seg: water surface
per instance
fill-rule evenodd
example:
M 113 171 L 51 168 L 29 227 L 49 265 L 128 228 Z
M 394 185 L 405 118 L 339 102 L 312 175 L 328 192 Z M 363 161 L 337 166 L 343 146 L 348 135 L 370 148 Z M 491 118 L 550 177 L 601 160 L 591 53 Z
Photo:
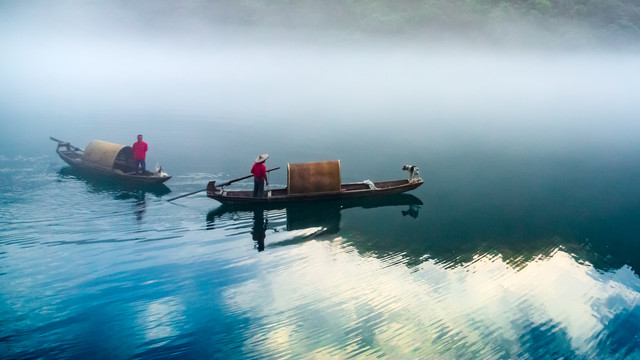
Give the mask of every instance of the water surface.
M 458 53 L 350 51 L 301 53 L 284 47 L 283 52 L 229 52 L 247 63 L 233 63 L 225 79 L 199 61 L 189 62 L 207 78 L 189 77 L 179 86 L 157 91 L 164 79 L 153 70 L 142 70 L 143 81 L 96 78 L 110 97 L 82 92 L 88 81 L 75 78 L 53 107 L 51 98 L 39 104 L 34 98 L 52 93 L 52 84 L 2 95 L 0 163 L 0 355 L 4 358 L 425 358 L 640 358 L 640 256 L 640 150 L 636 117 L 639 109 L 631 94 L 639 79 L 637 57 L 553 57 L 485 55 L 472 61 Z M 246 175 L 256 155 L 271 153 L 267 166 L 282 168 L 271 176 L 271 187 L 286 186 L 286 163 L 341 159 L 343 182 L 403 178 L 402 164 L 418 164 L 426 183 L 409 195 L 382 200 L 254 210 L 224 207 L 200 193 L 171 203 L 166 199 L 203 188 L 209 180 L 227 180 Z M 129 145 L 141 131 L 150 145 L 148 166 L 160 162 L 173 177 L 164 187 L 138 189 L 84 177 L 69 168 L 56 156 L 50 135 L 82 147 L 95 138 Z M 144 95 L 136 98 L 115 90 L 120 81 Z M 204 59 L 217 59 L 214 51 L 200 53 Z M 251 67 L 252 54 L 265 55 Z M 17 83 L 24 68 L 8 78 Z M 251 182 L 240 182 L 236 188 L 251 188 Z M 187 87 L 189 96 L 176 96 Z

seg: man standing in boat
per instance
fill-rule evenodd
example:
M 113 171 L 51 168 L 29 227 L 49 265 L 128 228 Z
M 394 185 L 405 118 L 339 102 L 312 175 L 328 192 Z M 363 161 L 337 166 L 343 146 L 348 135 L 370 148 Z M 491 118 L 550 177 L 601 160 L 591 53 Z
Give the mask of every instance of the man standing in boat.
M 145 164 L 146 152 L 148 151 L 148 147 L 147 143 L 143 141 L 143 136 L 139 133 L 137 136 L 137 141 L 133 145 L 133 155 L 135 163 L 136 173 L 139 173 L 140 166 L 142 169 L 142 174 L 144 175 L 146 171 L 146 162 Z
M 253 197 L 263 197 L 265 181 L 268 186 L 266 166 L 264 164 L 269 156 L 268 154 L 262 154 L 257 157 L 251 171 L 254 177 L 254 186 Z

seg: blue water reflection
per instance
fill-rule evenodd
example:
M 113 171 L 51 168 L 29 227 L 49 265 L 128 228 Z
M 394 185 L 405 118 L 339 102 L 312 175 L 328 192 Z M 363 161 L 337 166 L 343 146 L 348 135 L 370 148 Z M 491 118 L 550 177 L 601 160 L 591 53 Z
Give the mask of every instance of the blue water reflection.
M 0 166 L 3 170 L 2 217 L 0 317 L 0 351 L 5 358 L 64 357 L 79 358 L 177 357 L 198 358 L 368 357 L 413 358 L 418 357 L 477 358 L 564 357 L 574 358 L 638 356 L 640 285 L 635 254 L 636 213 L 623 207 L 602 213 L 609 199 L 598 200 L 599 208 L 584 202 L 578 217 L 560 218 L 576 210 L 550 201 L 515 202 L 508 207 L 488 181 L 483 187 L 491 196 L 480 196 L 460 187 L 445 200 L 440 192 L 447 185 L 433 173 L 424 188 L 410 195 L 344 203 L 329 202 L 300 207 L 251 209 L 223 206 L 200 195 L 175 204 L 166 202 L 169 191 L 127 189 L 70 174 L 53 155 L 31 158 L 4 158 Z M 203 174 L 177 176 L 179 190 L 198 185 Z M 513 182 L 509 194 L 525 196 Z M 578 198 L 583 194 L 579 187 L 565 194 Z M 607 185 L 627 183 L 609 178 Z M 636 200 L 618 200 L 631 207 Z M 531 217 L 524 220 L 517 213 L 523 211 Z
M 313 203 L 265 206 L 229 205 L 224 204 L 211 210 L 207 215 L 207 229 L 216 229 L 216 221 L 226 220 L 252 217 L 253 223 L 251 230 L 252 238 L 256 243 L 257 251 L 263 251 L 265 247 L 266 230 L 271 229 L 275 232 L 302 233 L 301 238 L 318 238 L 320 234 L 324 236 L 338 234 L 340 230 L 341 214 L 342 210 L 357 208 L 363 209 L 390 206 L 403 207 L 407 209 L 399 211 L 402 216 L 409 216 L 414 219 L 418 217 L 420 208 L 423 203 L 419 198 L 408 194 L 401 194 L 380 198 L 366 199 L 351 199 L 336 201 L 324 201 Z M 269 246 L 280 246 L 297 243 L 296 238 L 271 244 Z

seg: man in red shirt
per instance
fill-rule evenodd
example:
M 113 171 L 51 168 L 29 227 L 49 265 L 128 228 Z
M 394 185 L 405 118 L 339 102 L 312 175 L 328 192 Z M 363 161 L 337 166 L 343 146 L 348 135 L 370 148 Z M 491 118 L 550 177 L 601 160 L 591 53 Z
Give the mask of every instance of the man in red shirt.
M 251 170 L 254 177 L 254 186 L 253 197 L 262 197 L 263 195 L 265 181 L 268 186 L 268 181 L 267 176 L 266 167 L 264 163 L 269 156 L 268 154 L 262 154 L 254 160 L 255 162 Z
M 133 155 L 135 163 L 136 173 L 139 173 L 139 168 L 142 167 L 142 174 L 144 175 L 146 171 L 146 162 L 145 164 L 146 153 L 148 150 L 148 146 L 146 142 L 142 141 L 143 137 L 140 133 L 137 137 L 137 141 L 133 145 Z

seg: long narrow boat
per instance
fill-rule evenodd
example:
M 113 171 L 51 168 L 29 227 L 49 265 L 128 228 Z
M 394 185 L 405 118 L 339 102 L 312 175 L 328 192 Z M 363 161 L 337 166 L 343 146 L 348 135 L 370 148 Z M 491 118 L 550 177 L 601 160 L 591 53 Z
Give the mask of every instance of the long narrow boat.
M 287 187 L 278 189 L 266 190 L 264 197 L 253 197 L 253 191 L 237 191 L 225 190 L 224 187 L 217 188 L 214 180 L 207 184 L 207 196 L 224 204 L 270 204 L 348 199 L 362 197 L 376 197 L 402 193 L 415 189 L 424 183 L 416 166 L 405 165 L 403 169 L 409 171 L 409 179 L 375 182 L 367 181 L 351 183 L 341 183 L 340 174 L 340 161 L 326 161 L 322 162 L 288 164 Z
M 89 175 L 112 179 L 129 183 L 150 185 L 163 183 L 172 177 L 163 172 L 161 167 L 154 172 L 148 170 L 143 173 L 136 173 L 135 163 L 133 159 L 133 152 L 132 147 L 99 140 L 92 141 L 84 150 L 76 147 L 66 142 L 50 137 L 50 139 L 58 143 L 56 151 L 60 158 L 72 167 L 82 171 Z
M 304 216 L 310 214 L 326 213 L 336 209 L 342 210 L 356 208 L 368 209 L 381 207 L 400 206 L 418 207 L 424 205 L 420 199 L 411 194 L 402 193 L 400 194 L 392 194 L 387 196 L 365 197 L 354 197 L 342 199 L 308 203 L 300 202 L 282 203 L 248 204 L 231 204 L 225 203 L 211 210 L 207 216 L 207 221 L 230 214 L 258 211 L 285 210 L 295 217 Z

